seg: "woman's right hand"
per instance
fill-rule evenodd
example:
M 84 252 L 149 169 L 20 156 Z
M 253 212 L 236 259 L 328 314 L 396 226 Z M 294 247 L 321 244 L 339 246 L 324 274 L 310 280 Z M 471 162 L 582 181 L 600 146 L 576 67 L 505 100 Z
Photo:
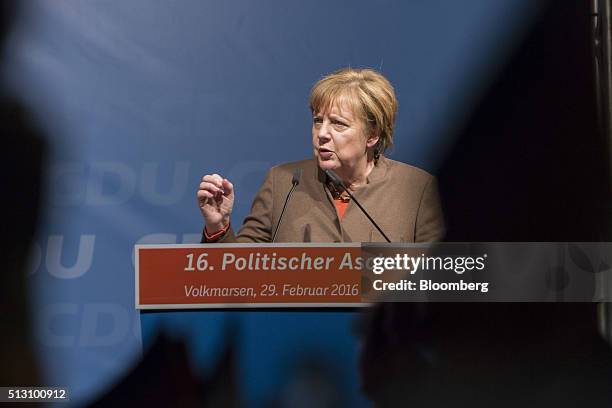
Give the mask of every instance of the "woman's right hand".
M 233 185 L 226 179 L 217 174 L 203 176 L 197 194 L 198 204 L 205 221 L 207 233 L 214 233 L 224 228 L 229 224 L 234 202 L 234 196 Z

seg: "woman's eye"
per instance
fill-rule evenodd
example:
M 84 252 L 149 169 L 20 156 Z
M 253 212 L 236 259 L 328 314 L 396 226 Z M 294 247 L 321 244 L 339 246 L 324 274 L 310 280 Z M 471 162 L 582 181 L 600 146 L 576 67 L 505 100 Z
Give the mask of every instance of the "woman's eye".
M 317 117 L 313 118 L 313 123 L 316 124 L 320 124 L 322 123 L 322 119 Z
M 347 125 L 341 122 L 336 121 L 336 122 L 333 123 L 333 126 L 338 130 L 343 130 L 347 128 Z

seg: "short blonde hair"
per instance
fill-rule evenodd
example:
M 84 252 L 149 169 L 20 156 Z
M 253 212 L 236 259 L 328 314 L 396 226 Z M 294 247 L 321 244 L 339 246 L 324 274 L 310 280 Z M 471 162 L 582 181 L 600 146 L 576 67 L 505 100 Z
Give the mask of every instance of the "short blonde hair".
M 372 69 L 363 69 L 343 68 L 319 80 L 312 89 L 309 100 L 310 109 L 313 115 L 328 109 L 334 104 L 341 104 L 348 103 L 353 110 L 363 118 L 368 133 L 377 132 L 380 139 L 374 149 L 374 159 L 376 163 L 380 155 L 393 145 L 393 133 L 398 104 L 392 85 L 383 75 Z

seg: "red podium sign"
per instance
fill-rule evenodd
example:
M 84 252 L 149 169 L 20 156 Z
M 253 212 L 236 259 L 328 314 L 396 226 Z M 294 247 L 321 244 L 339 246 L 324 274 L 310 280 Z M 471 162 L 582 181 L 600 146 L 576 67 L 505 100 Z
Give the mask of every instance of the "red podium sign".
M 136 309 L 159 309 L 281 307 L 348 307 L 363 306 L 361 294 L 361 267 L 363 263 L 360 244 L 208 244 L 186 245 L 136 245 L 135 250 L 136 294 Z

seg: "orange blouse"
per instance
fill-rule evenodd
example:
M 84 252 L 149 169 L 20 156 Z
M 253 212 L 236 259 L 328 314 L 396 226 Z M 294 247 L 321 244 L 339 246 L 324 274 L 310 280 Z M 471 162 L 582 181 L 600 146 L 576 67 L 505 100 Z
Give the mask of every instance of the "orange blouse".
M 340 220 L 342 220 L 344 216 L 347 206 L 348 208 L 349 201 L 347 200 L 343 200 L 342 198 L 338 198 L 333 200 L 336 207 L 338 214 Z

